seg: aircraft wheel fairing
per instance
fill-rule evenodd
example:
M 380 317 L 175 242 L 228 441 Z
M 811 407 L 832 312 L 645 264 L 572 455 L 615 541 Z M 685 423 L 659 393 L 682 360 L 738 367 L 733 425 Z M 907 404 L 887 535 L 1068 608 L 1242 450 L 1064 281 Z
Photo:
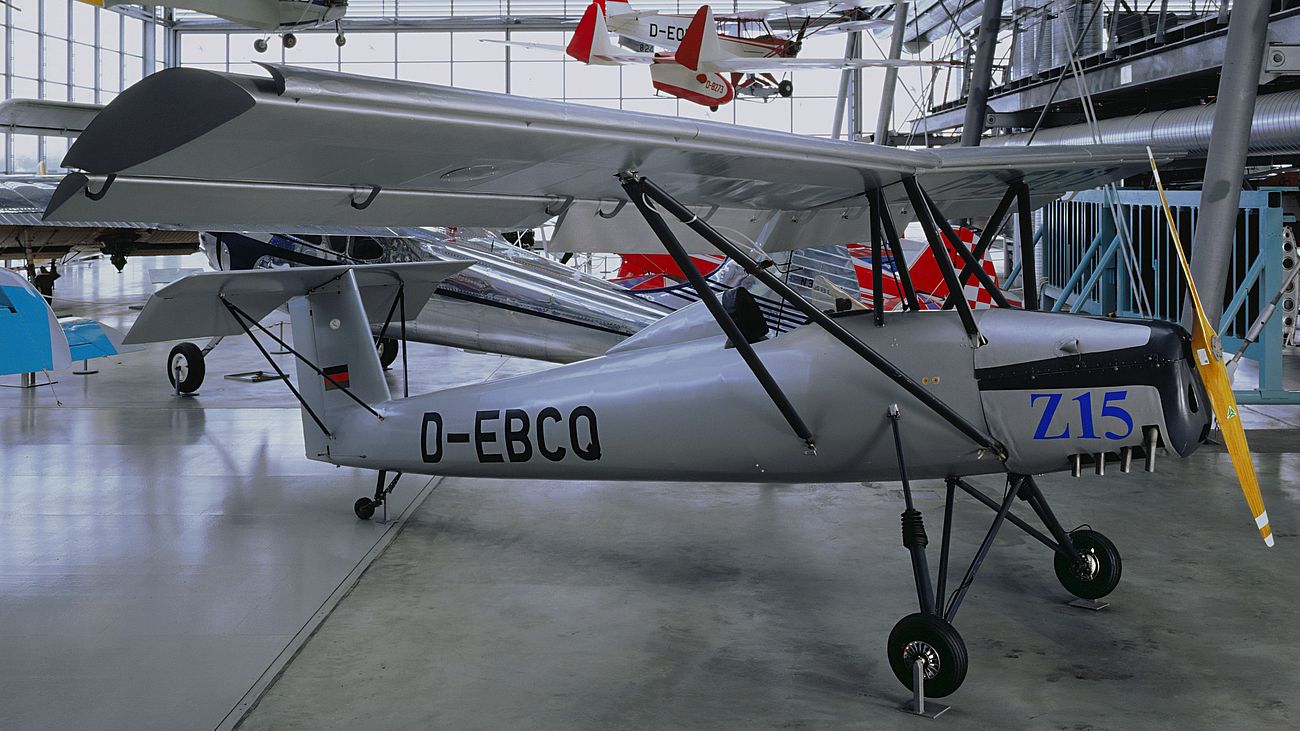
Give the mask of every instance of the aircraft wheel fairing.
M 376 346 L 381 365 L 385 370 L 389 369 L 398 357 L 399 351 L 399 344 L 397 339 L 385 337 L 377 339 Z
M 354 512 L 359 519 L 364 520 L 368 520 L 372 518 L 375 512 L 375 502 L 369 498 L 365 497 L 360 497 L 354 504 Z
M 913 665 L 919 659 L 923 664 L 925 697 L 940 698 L 950 695 L 962 685 L 968 669 L 968 654 L 963 640 L 955 628 L 942 618 L 930 614 L 916 613 L 902 618 L 891 631 L 887 644 L 889 663 L 899 681 L 913 691 Z
M 1104 597 L 1112 592 L 1121 578 L 1122 562 L 1119 552 L 1113 543 L 1102 534 L 1091 530 L 1081 529 L 1070 533 L 1072 544 L 1084 557 L 1084 562 L 1077 565 L 1064 555 L 1057 553 L 1054 560 L 1056 574 L 1064 588 L 1075 596 L 1083 599 L 1094 600 Z
M 169 354 L 167 361 L 167 372 L 169 381 L 174 389 L 180 393 L 188 394 L 197 391 L 205 378 L 205 367 L 204 356 L 200 348 L 193 343 L 185 342 L 174 347 Z

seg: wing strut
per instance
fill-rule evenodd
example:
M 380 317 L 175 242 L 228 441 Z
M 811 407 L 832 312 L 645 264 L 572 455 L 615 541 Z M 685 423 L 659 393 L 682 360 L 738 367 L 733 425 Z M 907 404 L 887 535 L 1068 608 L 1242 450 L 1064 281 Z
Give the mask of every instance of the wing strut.
M 944 235 L 963 261 L 962 274 L 956 277 L 961 284 L 967 282 L 969 277 L 973 274 L 981 286 L 987 291 L 998 306 L 1004 308 L 1010 308 L 1010 304 L 996 284 L 986 273 L 978 260 L 955 232 L 934 201 L 923 189 L 922 194 L 934 220 L 939 226 Z M 955 305 L 954 292 L 950 291 L 945 307 L 950 303 Z M 957 299 L 966 300 L 965 296 L 958 296 Z M 960 295 L 962 290 L 955 290 Z
M 906 258 L 902 247 L 900 238 L 887 206 L 883 202 L 883 196 L 880 196 L 879 217 L 884 230 L 895 272 L 903 289 L 904 299 L 909 310 L 919 312 L 922 308 L 910 275 Z
M 815 453 L 815 443 L 812 433 L 766 367 L 740 328 L 728 313 L 660 214 L 650 203 L 651 195 L 639 190 L 649 184 L 642 177 L 620 176 L 620 180 L 634 204 L 659 238 L 678 267 L 685 275 L 696 292 L 784 417 L 798 437 L 805 442 L 810 453 Z
M 1002 228 L 1011 205 L 1017 199 L 1018 189 L 1015 185 L 1010 185 L 1007 189 L 991 217 L 990 217 L 971 254 L 977 262 L 983 259 L 998 231 Z M 976 271 L 968 264 L 963 267 L 958 277 L 961 281 L 965 281 Z M 956 299 L 962 294 L 950 292 L 943 308 L 948 309 L 954 306 Z
M 643 213 L 663 242 L 671 250 L 670 242 L 680 247 L 660 216 L 651 206 L 651 201 L 662 207 L 739 265 L 749 274 L 755 277 L 890 379 L 982 448 L 987 449 L 1004 463 L 1008 454 L 1004 446 L 919 384 L 889 360 L 871 348 L 769 271 L 770 260 L 760 263 L 693 213 L 656 184 L 634 171 L 619 173 L 619 180 L 631 199 Z
M 952 265 L 947 249 L 943 244 L 936 226 L 934 215 L 927 198 L 913 175 L 903 176 L 902 181 L 936 262 L 950 293 L 963 293 L 963 288 Z M 963 295 L 957 299 L 956 308 L 973 348 L 978 348 L 986 343 L 974 319 L 969 303 Z

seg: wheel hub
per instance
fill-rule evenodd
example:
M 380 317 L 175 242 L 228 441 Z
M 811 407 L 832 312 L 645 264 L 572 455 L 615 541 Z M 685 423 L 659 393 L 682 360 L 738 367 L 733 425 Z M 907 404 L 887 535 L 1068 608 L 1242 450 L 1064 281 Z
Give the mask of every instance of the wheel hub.
M 1078 577 L 1085 581 L 1090 581 L 1096 578 L 1100 570 L 1100 563 L 1096 556 L 1095 549 L 1089 549 L 1081 553 L 1081 560 L 1075 564 L 1075 572 Z
M 906 643 L 903 648 L 903 657 L 906 664 L 911 667 L 920 659 L 924 676 L 928 680 L 932 680 L 938 675 L 941 665 L 939 654 L 931 644 L 919 640 Z
M 189 370 L 186 360 L 183 355 L 178 354 L 173 358 L 171 366 L 172 371 L 178 381 L 183 381 L 187 379 Z

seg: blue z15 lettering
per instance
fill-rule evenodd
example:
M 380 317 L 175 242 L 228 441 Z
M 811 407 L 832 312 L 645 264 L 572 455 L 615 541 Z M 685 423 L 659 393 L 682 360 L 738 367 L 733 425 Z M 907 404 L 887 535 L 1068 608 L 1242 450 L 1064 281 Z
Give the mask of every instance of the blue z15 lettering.
M 1041 400 L 1045 400 L 1045 408 L 1032 438 L 1036 440 L 1050 440 L 1071 438 L 1071 426 L 1068 420 L 1059 433 L 1049 433 L 1063 397 L 1060 393 L 1036 393 L 1030 395 L 1031 408 Z M 1100 418 L 1109 418 L 1118 420 L 1125 429 L 1122 433 L 1108 430 L 1103 434 L 1108 440 L 1121 440 L 1130 436 L 1134 428 L 1132 416 L 1122 407 L 1115 404 L 1128 396 L 1126 390 L 1104 392 L 1101 409 Z M 1096 432 L 1092 392 L 1086 392 L 1071 399 L 1078 407 L 1080 429 L 1077 438 L 1088 439 L 1097 439 L 1101 438 Z

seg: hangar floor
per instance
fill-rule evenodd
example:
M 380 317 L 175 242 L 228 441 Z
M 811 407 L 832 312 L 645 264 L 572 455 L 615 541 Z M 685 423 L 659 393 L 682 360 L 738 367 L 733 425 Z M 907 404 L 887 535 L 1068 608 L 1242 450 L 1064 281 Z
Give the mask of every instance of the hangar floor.
M 417 502 L 394 526 L 358 522 L 349 505 L 372 487 L 370 474 L 306 462 L 294 402 L 277 384 L 230 383 L 219 375 L 261 366 L 247 342 L 226 341 L 212 355 L 201 397 L 177 400 L 167 393 L 160 345 L 101 366 L 96 376 L 61 375 L 58 410 L 49 391 L 0 390 L 0 474 L 5 474 L 0 532 L 0 640 L 6 648 L 0 718 L 5 728 L 206 728 L 233 724 L 274 678 L 242 728 L 929 727 L 894 710 L 906 698 L 884 661 L 884 637 L 916 603 L 897 525 L 902 495 L 894 484 L 786 486 L 510 482 L 448 479 L 405 485 L 396 496 Z M 1300 487 L 1300 409 L 1246 409 L 1279 547 L 1264 550 L 1246 512 L 1225 453 L 1207 446 L 1188 460 L 1160 459 L 1157 473 L 1043 480 L 1044 489 L 1067 525 L 1086 522 L 1114 538 L 1125 558 L 1125 574 L 1111 607 L 1097 614 L 1066 607 L 1045 550 L 1010 527 L 1002 533 L 956 622 L 971 649 L 971 674 L 940 723 L 1003 728 L 1213 728 L 1300 722 L 1300 640 L 1292 630 L 1300 587 Z M 59 293 L 105 303 L 92 309 L 110 324 L 120 324 L 149 287 L 137 263 L 120 277 L 104 263 L 68 271 Z M 518 372 L 535 364 L 421 347 L 412 392 Z M 956 510 L 956 571 L 973 551 L 992 513 L 967 501 Z M 933 535 L 939 531 L 941 485 L 924 482 L 917 489 Z M 65 300 L 60 313 L 91 309 Z

